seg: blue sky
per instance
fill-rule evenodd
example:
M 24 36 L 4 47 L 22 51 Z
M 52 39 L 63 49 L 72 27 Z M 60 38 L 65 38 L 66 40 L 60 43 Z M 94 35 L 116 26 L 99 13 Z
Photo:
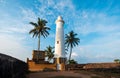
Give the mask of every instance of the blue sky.
M 73 52 L 72 57 L 80 63 L 84 63 L 103 62 L 113 62 L 114 59 L 119 58 L 120 60 L 120 46 L 119 48 L 120 42 L 120 0 L 58 0 L 8 0 L 0 0 L 0 48 L 0 52 L 6 54 L 10 55 L 25 61 L 27 57 L 31 58 L 33 49 L 37 49 L 37 39 L 33 38 L 32 37 L 32 36 L 28 34 L 29 30 L 33 27 L 28 23 L 32 21 L 36 22 L 38 17 L 45 19 L 49 22 L 47 24 L 51 29 L 50 34 L 46 39 L 42 38 L 41 39 L 41 49 L 43 50 L 49 45 L 54 46 L 55 36 L 55 31 L 56 27 L 55 25 L 55 21 L 60 14 L 63 18 L 65 22 L 64 28 L 65 34 L 72 30 L 78 34 L 78 36 L 81 40 L 80 44 L 77 47 L 73 48 Z M 69 51 L 68 54 L 69 56 Z

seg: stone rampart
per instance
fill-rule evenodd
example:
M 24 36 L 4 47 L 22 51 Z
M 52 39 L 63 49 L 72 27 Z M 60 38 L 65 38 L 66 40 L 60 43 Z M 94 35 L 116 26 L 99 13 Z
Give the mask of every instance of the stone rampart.
M 120 67 L 120 64 L 118 63 L 89 63 L 84 66 L 83 67 L 84 69 L 88 69 L 101 68 L 115 68 Z
M 37 64 L 33 61 L 28 61 L 29 72 L 30 71 L 43 71 L 45 69 L 51 69 L 56 70 L 56 64 Z

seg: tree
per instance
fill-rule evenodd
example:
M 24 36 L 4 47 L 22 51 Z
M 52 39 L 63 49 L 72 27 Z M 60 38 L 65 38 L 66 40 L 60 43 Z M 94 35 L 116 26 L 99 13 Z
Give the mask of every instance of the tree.
M 53 49 L 55 48 L 50 46 L 50 45 L 46 48 L 45 53 L 46 51 L 46 57 L 48 57 L 48 61 L 52 61 L 50 60 L 53 59 L 54 55 L 54 50 Z
M 43 36 L 44 38 L 48 36 L 49 34 L 48 30 L 50 30 L 50 28 L 46 26 L 47 21 L 39 18 L 38 19 L 37 23 L 31 22 L 29 23 L 33 26 L 35 27 L 31 30 L 30 30 L 29 34 L 33 34 L 33 37 L 38 37 L 38 52 L 40 49 L 40 37 Z
M 120 59 L 115 59 L 114 62 L 116 63 L 120 63 Z
M 65 45 L 65 55 L 69 54 L 67 53 L 68 49 Z
M 69 64 L 77 64 L 77 60 L 76 62 L 73 58 L 72 60 L 69 60 Z
M 80 40 L 80 39 L 76 37 L 78 35 L 72 31 L 69 32 L 69 33 L 65 35 L 65 44 L 67 47 L 68 48 L 69 46 L 70 49 L 70 53 L 68 62 L 69 61 L 70 61 L 73 47 L 74 47 L 79 44 Z

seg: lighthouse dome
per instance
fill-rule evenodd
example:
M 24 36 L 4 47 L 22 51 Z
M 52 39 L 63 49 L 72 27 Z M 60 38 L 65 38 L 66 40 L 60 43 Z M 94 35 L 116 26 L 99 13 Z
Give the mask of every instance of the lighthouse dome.
M 60 17 L 59 15 L 57 20 L 63 20 L 61 16 Z
M 57 21 L 56 19 L 56 23 L 59 22 L 65 23 L 64 22 L 61 16 L 58 16 Z

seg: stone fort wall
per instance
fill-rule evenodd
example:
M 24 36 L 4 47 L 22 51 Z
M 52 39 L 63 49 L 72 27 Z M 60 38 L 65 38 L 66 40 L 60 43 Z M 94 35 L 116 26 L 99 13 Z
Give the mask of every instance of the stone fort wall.
M 54 64 L 37 64 L 33 61 L 28 61 L 29 72 L 30 71 L 42 71 L 47 68 L 51 69 L 56 70 L 56 65 Z
M 100 68 L 119 68 L 120 67 L 120 63 L 88 63 L 90 64 L 86 64 L 86 65 L 82 67 L 85 69 Z
M 90 63 L 86 64 L 70 64 L 66 65 L 66 70 L 75 70 L 88 69 L 105 69 L 116 68 L 120 69 L 120 63 Z

